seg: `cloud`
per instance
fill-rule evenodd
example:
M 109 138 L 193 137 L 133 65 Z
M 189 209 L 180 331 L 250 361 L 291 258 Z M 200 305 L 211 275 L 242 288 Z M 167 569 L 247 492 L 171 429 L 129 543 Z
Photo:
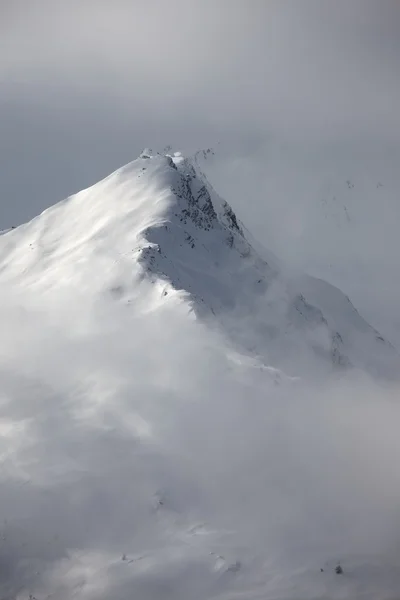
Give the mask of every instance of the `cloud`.
M 24 298 L 3 293 L 1 316 L 3 350 L 0 357 L 1 405 L 1 472 L 2 540 L 0 560 L 2 594 L 54 595 L 61 600 L 74 594 L 84 600 L 137 595 L 143 598 L 172 598 L 225 597 L 239 592 L 249 597 L 256 591 L 296 598 L 308 585 L 321 586 L 316 578 L 322 565 L 332 569 L 340 558 L 348 569 L 379 562 L 374 582 L 392 591 L 383 566 L 376 557 L 384 553 L 386 564 L 395 555 L 399 536 L 397 513 L 400 483 L 392 464 L 399 451 L 397 391 L 380 387 L 369 380 L 349 377 L 318 385 L 310 368 L 308 381 L 285 381 L 277 386 L 269 370 L 227 355 L 226 342 L 177 310 L 170 308 L 147 316 L 100 299 L 93 303 L 64 296 L 43 307 Z M 365 574 L 356 570 L 355 583 L 361 586 Z

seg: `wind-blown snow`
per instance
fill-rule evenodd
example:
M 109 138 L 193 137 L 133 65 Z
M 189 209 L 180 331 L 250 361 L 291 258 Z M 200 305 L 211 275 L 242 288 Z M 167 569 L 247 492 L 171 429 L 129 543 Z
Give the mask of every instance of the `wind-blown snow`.
M 242 348 L 288 369 L 308 366 L 310 351 L 322 358 L 325 363 L 344 366 L 351 365 L 378 374 L 398 373 L 400 356 L 376 331 L 365 322 L 342 293 L 325 282 L 308 277 L 288 277 L 275 257 L 265 251 L 256 250 L 246 237 L 245 230 L 228 204 L 219 197 L 189 161 L 180 156 L 154 156 L 146 149 L 139 159 L 118 170 L 101 182 L 52 207 L 31 222 L 3 237 L 0 244 L 0 274 L 2 282 L 15 282 L 24 287 L 44 293 L 58 293 L 73 286 L 78 294 L 89 294 L 95 299 L 98 293 L 112 295 L 126 305 L 138 297 L 146 307 L 156 309 L 168 300 L 168 295 L 185 299 L 200 317 L 213 320 L 231 340 Z M 154 286 L 138 286 L 143 277 Z
M 397 559 L 399 476 L 392 464 L 398 450 L 396 387 L 370 379 L 372 374 L 392 373 L 398 353 L 369 326 L 340 291 L 319 280 L 286 273 L 277 259 L 250 242 L 242 224 L 188 161 L 179 155 L 154 157 L 147 149 L 140 158 L 94 186 L 56 205 L 0 239 L 1 346 L 0 351 L 1 504 L 0 589 L 3 598 L 110 599 L 199 599 L 392 598 L 400 583 Z M 334 573 L 338 560 L 343 566 L 343 576 Z

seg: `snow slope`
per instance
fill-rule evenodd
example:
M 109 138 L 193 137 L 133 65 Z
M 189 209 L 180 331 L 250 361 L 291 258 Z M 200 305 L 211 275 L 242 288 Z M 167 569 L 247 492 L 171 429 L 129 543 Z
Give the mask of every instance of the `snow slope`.
M 400 357 L 391 345 L 362 319 L 346 297 L 338 290 L 326 283 L 309 277 L 288 276 L 275 257 L 263 250 L 256 250 L 247 238 L 245 230 L 228 204 L 220 198 L 189 161 L 180 156 L 159 156 L 144 152 L 140 158 L 120 169 L 99 183 L 54 206 L 29 223 L 2 237 L 0 241 L 0 282 L 17 282 L 24 287 L 49 293 L 72 285 L 81 294 L 111 294 L 126 304 L 139 294 L 148 307 L 157 307 L 172 296 L 184 299 L 202 319 L 212 322 L 243 350 L 260 356 L 267 362 L 302 372 L 317 355 L 328 365 L 360 367 L 374 374 L 394 375 L 398 371 Z M 155 285 L 144 296 L 137 284 L 144 276 Z
M 399 453 L 397 391 L 361 374 L 390 371 L 397 363 L 397 354 L 363 319 L 340 291 L 321 281 L 285 271 L 278 259 L 257 245 L 227 205 L 183 156 L 154 156 L 146 150 L 139 159 L 0 238 L 0 480 L 0 597 L 10 599 L 148 600 L 259 599 L 273 600 L 383 598 L 394 600 L 400 584 L 398 514 L 400 482 L 393 458 Z M 344 575 L 334 573 L 338 560 L 343 565 Z

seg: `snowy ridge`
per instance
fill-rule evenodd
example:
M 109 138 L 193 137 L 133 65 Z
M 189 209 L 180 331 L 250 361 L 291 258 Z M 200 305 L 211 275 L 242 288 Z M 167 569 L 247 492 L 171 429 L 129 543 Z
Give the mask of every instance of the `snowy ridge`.
M 400 360 L 394 348 L 366 323 L 343 294 L 331 285 L 309 277 L 288 277 L 274 256 L 254 247 L 247 239 L 245 229 L 228 203 L 220 198 L 191 161 L 179 155 L 153 155 L 146 149 L 140 158 L 121 168 L 99 183 L 52 207 L 31 222 L 3 236 L 0 242 L 0 282 L 17 281 L 23 286 L 54 293 L 66 286 L 75 286 L 79 294 L 109 293 L 125 304 L 144 294 L 138 287 L 143 277 L 153 283 L 153 290 L 146 292 L 146 304 L 155 308 L 173 296 L 182 300 L 201 318 L 217 327 L 243 350 L 261 357 L 263 361 L 289 370 L 295 358 L 297 367 L 307 367 L 310 354 L 319 356 L 322 364 L 343 367 L 354 366 L 375 374 L 392 375 L 398 372 Z

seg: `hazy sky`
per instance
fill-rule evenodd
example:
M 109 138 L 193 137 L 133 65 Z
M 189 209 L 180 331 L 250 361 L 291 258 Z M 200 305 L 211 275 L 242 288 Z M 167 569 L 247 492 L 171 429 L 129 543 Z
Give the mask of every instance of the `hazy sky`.
M 158 0 L 129 0 L 0 0 L 0 229 L 27 220 L 57 200 L 92 183 L 137 156 L 145 145 L 161 150 L 167 143 L 188 152 L 220 143 L 215 168 L 215 181 L 262 243 L 312 271 L 329 268 L 333 282 L 348 282 L 350 292 L 361 297 L 375 274 L 394 307 L 400 299 L 400 293 L 384 266 L 396 267 L 397 237 L 399 176 L 400 98 L 400 3 L 396 0 Z M 352 221 L 344 217 L 343 205 L 352 201 Z M 348 196 L 347 179 L 356 180 L 352 198 Z M 358 287 L 351 285 L 357 268 L 360 283 Z

